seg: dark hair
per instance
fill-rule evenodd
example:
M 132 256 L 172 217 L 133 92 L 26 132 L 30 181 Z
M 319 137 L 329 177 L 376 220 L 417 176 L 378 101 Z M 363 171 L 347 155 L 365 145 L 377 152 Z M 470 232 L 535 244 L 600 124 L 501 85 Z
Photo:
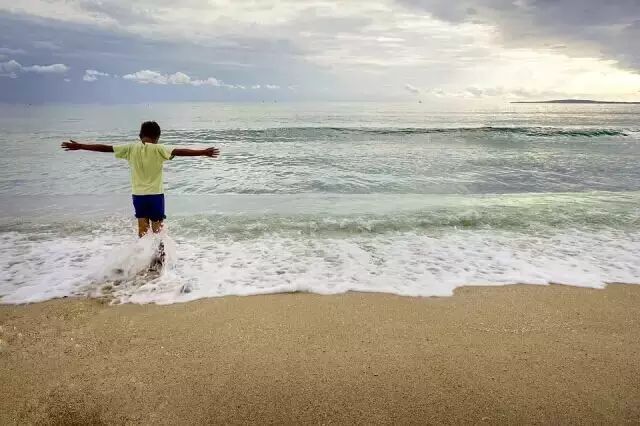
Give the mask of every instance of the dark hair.
M 159 138 L 161 134 L 161 130 L 159 125 L 154 121 L 149 121 L 142 123 L 139 135 L 140 139 L 142 139 L 146 137 L 155 140 Z

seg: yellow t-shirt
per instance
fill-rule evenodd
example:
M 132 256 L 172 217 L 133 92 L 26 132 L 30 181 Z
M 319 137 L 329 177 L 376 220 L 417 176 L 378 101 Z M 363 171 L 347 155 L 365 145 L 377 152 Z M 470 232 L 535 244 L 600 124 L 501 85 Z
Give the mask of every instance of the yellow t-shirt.
M 132 190 L 132 195 L 150 195 L 163 193 L 163 162 L 172 158 L 172 152 L 174 148 L 156 144 L 139 142 L 134 144 L 113 146 L 115 157 L 128 160 L 130 167 Z

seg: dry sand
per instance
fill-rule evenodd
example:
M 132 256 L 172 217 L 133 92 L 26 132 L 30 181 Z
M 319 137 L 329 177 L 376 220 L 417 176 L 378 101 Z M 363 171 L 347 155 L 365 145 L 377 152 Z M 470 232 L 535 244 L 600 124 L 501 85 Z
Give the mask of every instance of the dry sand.
M 452 298 L 408 298 L 376 294 L 350 294 L 334 296 L 299 294 L 221 298 L 168 306 L 109 306 L 94 300 L 60 300 L 25 306 L 0 306 L 0 424 L 29 423 L 88 424 L 323 423 L 599 423 L 640 423 L 640 286 L 613 285 L 602 291 L 560 286 L 520 286 L 460 289 Z

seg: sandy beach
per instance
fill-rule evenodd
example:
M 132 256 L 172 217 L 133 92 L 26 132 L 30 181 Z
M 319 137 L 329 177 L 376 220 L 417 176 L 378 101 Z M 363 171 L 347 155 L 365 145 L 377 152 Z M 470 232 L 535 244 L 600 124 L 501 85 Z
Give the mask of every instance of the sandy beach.
M 449 298 L 411 298 L 378 294 L 350 294 L 331 296 L 293 294 L 209 299 L 184 304 L 111 306 L 98 300 L 67 299 L 23 306 L 0 305 L 0 389 L 0 424 L 86 424 L 327 423 L 358 424 L 381 423 L 522 423 L 531 424 L 588 423 L 638 423 L 640 417 L 640 286 L 612 285 L 605 290 L 551 286 L 465 287 Z

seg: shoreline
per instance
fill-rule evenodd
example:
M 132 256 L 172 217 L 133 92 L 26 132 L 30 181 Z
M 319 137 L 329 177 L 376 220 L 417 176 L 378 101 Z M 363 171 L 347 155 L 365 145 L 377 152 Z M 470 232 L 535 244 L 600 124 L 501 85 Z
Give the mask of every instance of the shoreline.
M 110 283 L 106 285 L 107 291 L 99 294 L 89 295 L 67 295 L 44 300 L 21 302 L 2 303 L 2 299 L 0 296 L 0 312 L 3 307 L 8 308 L 12 307 L 25 308 L 42 304 L 62 302 L 96 303 L 102 305 L 111 307 L 124 306 L 148 306 L 169 307 L 175 305 L 198 303 L 206 303 L 206 301 L 233 298 L 253 298 L 288 295 L 305 295 L 321 297 L 338 297 L 347 295 L 376 296 L 385 296 L 412 299 L 442 299 L 455 298 L 464 288 L 480 291 L 485 288 L 524 287 L 566 287 L 597 291 L 604 291 L 611 286 L 619 286 L 640 287 L 640 283 L 614 282 L 605 282 L 602 287 L 594 287 L 575 284 L 568 284 L 553 282 L 541 284 L 524 283 L 506 284 L 471 284 L 454 287 L 452 295 L 407 295 L 381 291 L 366 291 L 350 290 L 340 293 L 320 293 L 302 290 L 296 291 L 278 291 L 266 293 L 232 294 L 217 296 L 203 296 L 196 299 L 181 300 L 165 303 L 159 303 L 155 301 L 145 302 L 133 302 L 129 301 L 121 302 L 111 291 L 113 287 Z
M 526 285 L 459 287 L 452 297 L 418 298 L 376 293 L 349 293 L 329 296 L 301 293 L 213 298 L 167 305 L 110 305 L 98 299 L 69 298 L 24 305 L 0 305 L 0 387 L 6 392 L 0 403 L 0 423 L 104 423 L 108 424 L 251 423 L 573 423 L 636 422 L 640 414 L 640 285 L 613 284 L 601 289 L 556 285 L 542 286 Z

